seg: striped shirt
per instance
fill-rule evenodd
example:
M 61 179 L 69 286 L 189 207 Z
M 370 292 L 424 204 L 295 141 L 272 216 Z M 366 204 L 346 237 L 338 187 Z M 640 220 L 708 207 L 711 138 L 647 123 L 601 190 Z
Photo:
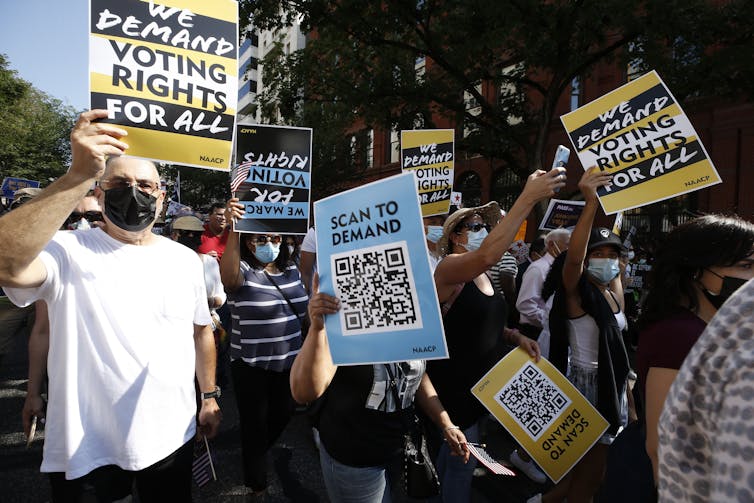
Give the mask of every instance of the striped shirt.
M 241 272 L 244 277 L 243 285 L 235 292 L 228 297 L 232 320 L 230 356 L 232 360 L 240 359 L 252 366 L 279 372 L 289 370 L 302 345 L 301 327 L 299 317 L 305 317 L 308 304 L 308 297 L 301 282 L 298 269 L 293 265 L 289 266 L 284 273 L 270 274 L 274 285 L 261 269 L 253 269 L 245 262 L 241 261 Z M 293 313 L 288 303 L 275 285 L 279 287 L 297 311 Z
M 516 277 L 518 270 L 518 266 L 515 258 L 510 252 L 506 251 L 498 262 L 498 263 L 493 266 L 489 269 L 489 275 L 494 288 L 505 296 L 502 288 L 501 279 L 502 276 L 509 276 Z M 516 299 L 506 299 L 511 301 Z

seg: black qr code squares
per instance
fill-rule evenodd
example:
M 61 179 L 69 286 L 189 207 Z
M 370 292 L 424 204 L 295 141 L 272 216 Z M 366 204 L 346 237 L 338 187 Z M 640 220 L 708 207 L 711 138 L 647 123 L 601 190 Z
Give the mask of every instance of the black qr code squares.
M 519 425 L 535 440 L 546 430 L 571 403 L 570 399 L 543 373 L 531 363 L 527 363 L 497 394 L 496 399 Z

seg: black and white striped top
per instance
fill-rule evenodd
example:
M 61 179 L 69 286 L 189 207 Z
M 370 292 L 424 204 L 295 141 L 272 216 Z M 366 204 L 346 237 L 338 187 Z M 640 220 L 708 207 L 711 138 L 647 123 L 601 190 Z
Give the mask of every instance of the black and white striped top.
M 301 325 L 298 317 L 305 317 L 308 304 L 308 297 L 301 282 L 299 271 L 294 265 L 289 266 L 284 273 L 270 274 L 270 276 L 297 311 L 293 313 L 288 303 L 275 286 L 261 269 L 254 269 L 241 260 L 241 272 L 244 277 L 243 285 L 235 292 L 228 297 L 232 318 L 230 353 L 231 360 L 241 359 L 249 365 L 275 371 L 284 371 L 290 368 L 302 345 Z

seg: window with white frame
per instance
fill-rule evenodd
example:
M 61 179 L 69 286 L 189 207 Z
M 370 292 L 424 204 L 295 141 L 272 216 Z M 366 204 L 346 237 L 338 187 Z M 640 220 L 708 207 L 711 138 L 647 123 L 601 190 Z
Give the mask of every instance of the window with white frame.
M 481 114 L 481 106 L 475 94 L 467 90 L 464 90 L 464 103 L 465 107 L 464 126 L 464 139 L 479 129 L 478 124 L 468 117 L 471 116 L 475 117 Z M 482 89 L 482 83 L 479 82 L 473 86 L 477 94 L 481 95 Z
M 524 73 L 525 67 L 523 62 L 522 62 L 502 68 L 502 77 L 500 85 L 498 89 L 498 104 L 502 110 L 511 110 L 507 117 L 507 121 L 509 125 L 514 125 L 519 124 L 523 120 L 518 111 L 525 100 L 525 95 L 522 91 L 517 81 Z

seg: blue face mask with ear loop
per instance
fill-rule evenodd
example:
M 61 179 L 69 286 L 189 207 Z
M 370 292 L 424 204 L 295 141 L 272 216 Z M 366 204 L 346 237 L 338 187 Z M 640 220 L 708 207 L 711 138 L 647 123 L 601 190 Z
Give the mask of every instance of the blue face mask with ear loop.
M 488 231 L 486 229 L 482 229 L 476 232 L 467 232 L 467 242 L 464 246 L 467 251 L 473 251 L 479 249 L 481 245 L 484 240 L 488 235 Z
M 261 263 L 266 264 L 274 262 L 277 258 L 279 254 L 280 250 L 280 244 L 275 245 L 268 241 L 265 245 L 255 245 L 254 255 Z
M 620 272 L 619 260 L 610 258 L 591 258 L 588 262 L 587 272 L 596 280 L 601 284 L 609 284 Z
M 443 234 L 443 226 L 428 225 L 427 227 L 426 240 L 432 243 L 437 243 Z

